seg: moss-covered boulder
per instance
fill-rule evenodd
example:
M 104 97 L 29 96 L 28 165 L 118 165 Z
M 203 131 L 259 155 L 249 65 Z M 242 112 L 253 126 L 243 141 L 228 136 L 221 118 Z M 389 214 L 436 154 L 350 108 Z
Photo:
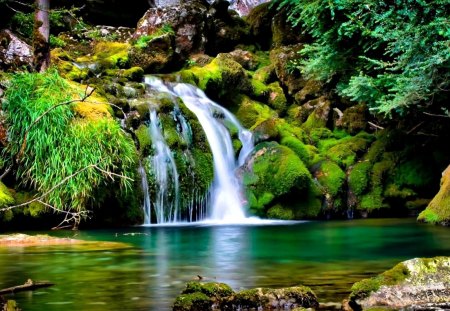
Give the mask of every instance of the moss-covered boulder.
M 265 210 L 275 199 L 292 192 L 301 191 L 307 188 L 311 181 L 311 176 L 304 164 L 296 154 L 290 149 L 275 142 L 265 142 L 256 146 L 253 153 L 247 162 L 244 174 L 244 183 L 247 189 L 247 196 L 250 210 L 255 214 L 264 216 Z
M 207 94 L 213 98 L 220 98 L 229 95 L 236 95 L 236 93 L 248 93 L 251 88 L 249 80 L 245 71 L 239 63 L 235 61 L 230 54 L 221 53 L 210 63 L 202 67 L 195 66 L 181 72 L 181 78 L 188 82 L 196 84 L 200 89 L 204 90 Z
M 166 71 L 177 66 L 177 58 L 175 54 L 175 36 L 173 30 L 170 28 L 166 30 L 163 28 L 150 35 L 143 35 L 136 40 L 130 51 L 130 62 L 132 66 L 137 66 L 142 67 L 145 72 L 150 73 L 157 73 Z
M 298 307 L 309 308 L 317 308 L 319 304 L 316 296 L 312 290 L 305 286 L 297 286 L 278 289 L 264 288 L 259 288 L 243 290 L 235 293 L 227 284 L 211 282 L 210 283 L 192 282 L 188 282 L 186 287 L 182 292 L 175 300 L 173 307 L 173 311 L 192 311 L 227 310 L 269 310 L 276 309 L 291 310 Z
M 418 220 L 436 224 L 450 225 L 450 167 L 449 165 L 442 174 L 441 184 L 440 189 L 438 193 L 429 204 L 425 210 L 419 215 Z
M 258 288 L 239 291 L 228 299 L 224 304 L 224 310 L 237 310 L 241 309 L 246 310 L 270 310 L 274 309 L 291 310 L 298 307 L 309 308 L 317 308 L 319 305 L 317 298 L 313 291 L 309 288 L 305 286 L 297 286 L 279 289 L 263 288 Z
M 356 105 L 344 110 L 341 118 L 337 119 L 335 122 L 335 126 L 345 130 L 349 133 L 353 135 L 357 134 L 358 132 L 366 130 L 367 126 L 367 119 L 368 109 L 365 104 L 361 103 L 361 104 Z
M 276 74 L 278 79 L 281 83 L 287 90 L 289 95 L 293 95 L 303 88 L 305 86 L 306 82 L 301 76 L 297 70 L 293 72 L 289 70 L 289 65 L 291 61 L 299 59 L 299 51 L 304 47 L 300 44 L 294 44 L 296 45 L 284 46 L 274 49 L 270 50 L 270 62 L 274 65 Z
M 374 308 L 381 307 L 393 310 L 402 309 L 414 306 L 426 306 L 431 309 L 433 304 L 446 303 L 450 303 L 450 295 L 448 294 L 450 290 L 450 257 L 436 257 L 431 259 L 425 258 L 417 258 L 405 261 L 396 265 L 395 267 L 379 275 L 372 278 L 363 280 L 354 284 L 349 297 L 348 305 L 354 310 L 368 310 Z

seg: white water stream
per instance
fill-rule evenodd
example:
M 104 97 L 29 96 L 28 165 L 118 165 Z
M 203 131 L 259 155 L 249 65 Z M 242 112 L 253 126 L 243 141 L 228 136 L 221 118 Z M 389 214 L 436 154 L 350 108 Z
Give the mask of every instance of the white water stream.
M 182 83 L 174 83 L 166 84 L 154 77 L 146 77 L 145 81 L 148 86 L 156 91 L 168 93 L 175 97 L 181 98 L 187 108 L 195 114 L 203 129 L 206 135 L 213 155 L 214 167 L 214 180 L 211 188 L 210 199 L 211 208 L 208 216 L 208 220 L 213 222 L 234 223 L 244 223 L 249 221 L 244 212 L 244 204 L 245 198 L 241 183 L 236 174 L 236 169 L 244 163 L 246 157 L 250 154 L 253 149 L 253 145 L 252 136 L 250 132 L 242 127 L 238 121 L 229 111 L 212 101 L 199 89 L 191 85 Z M 227 128 L 225 127 L 224 122 L 230 123 L 238 129 L 238 135 L 243 145 L 237 161 L 235 155 L 230 134 Z M 151 133 L 153 141 L 155 134 L 157 138 L 162 135 L 156 131 Z M 166 219 L 165 221 L 175 221 L 179 219 Z M 167 188 L 167 185 L 159 188 L 162 189 Z M 167 151 L 163 152 L 167 157 Z M 162 180 L 167 182 L 167 178 Z

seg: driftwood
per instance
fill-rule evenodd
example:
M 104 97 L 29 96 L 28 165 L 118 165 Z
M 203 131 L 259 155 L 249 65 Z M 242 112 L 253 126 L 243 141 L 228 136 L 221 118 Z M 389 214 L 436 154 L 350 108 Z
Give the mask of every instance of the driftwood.
M 1 289 L 0 291 L 0 295 L 11 294 L 22 291 L 34 290 L 40 288 L 49 287 L 54 285 L 55 284 L 47 281 L 33 281 L 29 279 L 22 285 L 14 286 L 9 288 Z

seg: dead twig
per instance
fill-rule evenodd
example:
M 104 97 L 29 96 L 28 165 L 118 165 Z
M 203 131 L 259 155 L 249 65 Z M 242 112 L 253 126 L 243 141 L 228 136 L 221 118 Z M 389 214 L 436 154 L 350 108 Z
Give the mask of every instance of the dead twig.
M 368 121 L 368 124 L 378 129 L 383 130 L 384 128 L 372 122 Z

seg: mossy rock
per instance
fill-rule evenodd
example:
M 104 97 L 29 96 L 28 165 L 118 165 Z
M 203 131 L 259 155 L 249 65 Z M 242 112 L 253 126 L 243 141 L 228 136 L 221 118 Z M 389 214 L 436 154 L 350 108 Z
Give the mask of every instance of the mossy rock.
M 131 46 L 128 43 L 116 42 L 98 41 L 94 48 L 94 54 L 92 57 L 92 61 L 97 62 L 105 69 L 108 68 L 126 68 L 129 64 L 129 58 L 128 54 Z M 85 62 L 85 59 L 78 59 L 77 61 Z
M 235 115 L 244 127 L 249 129 L 254 128 L 262 122 L 273 117 L 277 116 L 277 113 L 271 109 L 267 106 L 257 101 L 255 101 L 244 95 L 237 98 L 238 105 L 239 107 Z
M 287 146 L 288 147 L 296 153 L 298 157 L 302 160 L 303 163 L 308 166 L 310 159 L 310 155 L 306 146 L 303 142 L 295 137 L 290 136 L 292 137 L 285 137 L 281 139 L 281 145 Z
M 372 278 L 363 280 L 354 284 L 349 299 L 349 305 L 355 310 L 370 310 L 381 307 L 392 309 L 398 309 L 405 310 L 415 306 L 426 306 L 431 308 L 440 303 L 449 303 L 448 291 L 450 290 L 450 257 L 436 257 L 434 258 L 417 258 L 401 262 L 391 269 L 379 275 Z
M 178 296 L 175 301 L 172 310 L 175 311 L 208 311 L 212 310 L 212 302 L 210 298 L 206 295 L 197 291 L 196 293 L 184 294 Z
M 370 172 L 372 168 L 372 164 L 367 161 L 362 161 L 364 162 L 359 162 L 354 165 L 350 170 L 348 178 L 348 185 L 351 191 L 357 196 L 362 195 L 368 188 L 370 181 Z
M 240 64 L 234 60 L 231 55 L 224 53 L 220 53 L 210 63 L 203 67 L 193 67 L 189 69 L 195 77 L 196 85 L 214 98 L 221 98 L 227 95 L 235 96 L 236 92 L 241 93 L 249 93 L 251 89 L 251 84 L 246 72 Z
M 314 174 L 317 179 L 324 190 L 325 194 L 330 196 L 334 198 L 343 191 L 343 187 L 346 177 L 345 172 L 335 163 L 331 161 L 323 161 L 320 165 L 319 169 Z
M 267 212 L 267 216 L 268 218 L 286 220 L 291 220 L 295 219 L 295 215 L 291 208 L 286 207 L 279 204 L 277 204 L 269 209 Z
M 250 209 L 253 209 L 259 213 L 276 198 L 289 193 L 295 189 L 299 191 L 307 188 L 311 181 L 311 176 L 304 164 L 292 150 L 275 142 L 262 143 L 257 145 L 248 163 L 251 167 L 246 170 L 244 174 L 244 183 L 247 187 L 247 191 L 251 193 L 249 201 Z
M 283 90 L 281 87 L 279 82 L 274 82 L 268 85 L 268 100 L 267 102 L 269 106 L 279 113 L 280 116 L 284 114 L 287 108 L 287 100 Z
M 338 140 L 333 138 L 320 141 L 318 145 L 321 153 L 326 155 L 327 157 L 346 169 L 355 163 L 357 159 L 361 157 L 367 150 L 373 140 L 373 136 L 368 136 L 364 137 L 364 135 L 358 136 L 347 136 Z
M 344 110 L 342 118 L 336 122 L 336 126 L 339 128 L 345 129 L 348 133 L 354 135 L 361 131 L 364 131 L 367 127 L 367 119 L 368 109 L 365 104 L 361 103 L 361 104 L 356 105 Z
M 439 224 L 450 225 L 450 166 L 448 166 L 444 172 L 442 176 L 440 189 L 436 196 L 432 200 L 424 211 L 420 213 L 420 214 L 417 220 L 435 224 Z
M 139 144 L 139 149 L 142 157 L 148 156 L 150 153 L 151 146 L 152 142 L 150 134 L 149 129 L 148 127 L 142 124 L 141 124 L 135 132 L 135 134 Z
M 185 288 L 182 292 L 182 294 L 189 294 L 198 292 L 202 293 L 211 298 L 217 298 L 217 299 L 226 297 L 232 295 L 234 292 L 231 287 L 224 283 L 211 282 L 205 283 L 194 281 L 187 283 Z
M 241 290 L 231 297 L 224 303 L 222 305 L 224 310 L 234 310 L 238 309 L 249 310 L 268 310 L 273 309 L 273 306 L 277 306 L 281 309 L 290 309 L 293 307 L 316 308 L 319 306 L 317 298 L 313 291 L 309 287 L 303 286 L 293 286 L 295 287 L 290 287 L 278 289 L 266 288 L 260 288 Z
M 76 116 L 81 118 L 90 120 L 95 121 L 104 118 L 111 118 L 114 113 L 106 97 L 100 95 L 98 92 L 94 91 L 86 100 L 74 103 L 71 107 Z M 79 99 L 84 98 L 87 86 L 82 85 L 75 82 L 69 82 L 71 95 L 75 99 Z
M 329 120 L 331 108 L 331 101 L 325 97 L 321 97 L 321 98 L 313 100 L 304 105 L 312 106 L 314 110 L 308 117 L 306 121 L 301 125 L 305 130 L 310 131 L 315 128 L 325 128 Z

